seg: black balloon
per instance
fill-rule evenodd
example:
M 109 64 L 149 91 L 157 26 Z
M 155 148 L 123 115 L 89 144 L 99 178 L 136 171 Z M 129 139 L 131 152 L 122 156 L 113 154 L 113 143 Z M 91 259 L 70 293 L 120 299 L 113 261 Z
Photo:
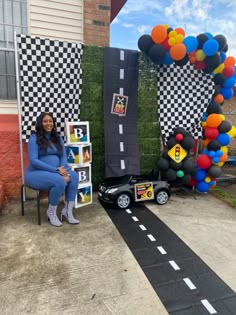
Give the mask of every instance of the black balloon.
M 154 44 L 149 50 L 148 54 L 150 58 L 154 63 L 158 63 L 159 62 L 164 58 L 166 53 L 166 49 L 160 44 Z
M 174 135 L 181 134 L 184 136 L 186 134 L 186 130 L 182 127 L 178 127 L 174 129 Z
M 188 185 L 190 181 L 192 176 L 189 174 L 185 174 L 180 180 L 183 185 Z
M 180 60 L 175 60 L 175 64 L 179 66 L 183 66 L 187 64 L 189 60 L 189 57 L 187 53 L 184 58 Z
M 228 44 L 226 44 L 226 45 L 223 49 L 222 51 L 226 53 L 228 50 Z
M 214 89 L 214 93 L 213 96 L 215 96 L 219 94 L 220 92 L 220 86 L 216 85 L 215 85 Z
M 159 169 L 162 171 L 164 171 L 168 169 L 169 167 L 169 161 L 163 158 L 161 158 L 158 163 Z
M 209 71 L 213 72 L 213 70 L 217 68 L 221 63 L 221 59 L 219 55 L 217 53 L 212 56 L 207 56 L 204 60 L 204 62 L 206 66 L 204 69 L 208 69 Z
M 184 149 L 189 150 L 193 148 L 194 146 L 194 140 L 192 136 L 185 136 L 181 142 L 181 145 Z
M 170 163 L 169 164 L 171 169 L 177 170 L 181 169 L 182 165 L 181 161 L 180 163 L 176 163 L 174 160 L 170 160 Z
M 193 172 L 195 169 L 194 164 L 192 160 L 188 158 L 186 160 L 186 157 L 182 163 L 182 169 L 186 175 L 188 172 L 189 174 Z
M 196 48 L 201 49 L 202 49 L 204 43 L 209 39 L 207 35 L 203 33 L 201 34 L 200 34 L 197 36 L 196 37 L 198 41 L 198 47 Z
M 220 176 L 221 174 L 221 168 L 215 165 L 212 165 L 208 170 L 208 175 L 214 178 L 216 178 Z
M 217 85 L 223 86 L 224 82 L 225 82 L 226 78 L 222 73 L 217 73 L 219 74 L 216 74 L 213 78 L 214 83 Z
M 208 151 L 215 151 L 220 150 L 221 146 L 219 142 L 217 140 L 213 140 L 209 142 L 207 146 Z
M 167 152 L 165 151 L 163 152 L 162 153 L 162 158 L 169 160 L 169 156 Z
M 149 49 L 153 46 L 154 42 L 152 40 L 151 36 L 147 34 L 145 34 L 141 36 L 138 41 L 138 47 L 142 52 L 147 53 L 148 53 Z
M 220 114 L 222 113 L 222 109 L 220 105 L 217 103 L 213 101 L 211 101 L 207 108 L 207 112 L 209 116 L 210 114 L 215 113 Z
M 175 181 L 176 179 L 176 171 L 172 169 L 169 169 L 165 172 L 164 177 L 166 180 L 172 182 L 170 181 Z
M 224 119 L 218 127 L 219 132 L 222 133 L 227 133 L 232 127 L 232 125 L 230 121 L 225 120 Z
M 218 34 L 220 35 L 215 35 L 214 38 L 218 43 L 219 45 L 219 49 L 217 50 L 221 51 L 226 47 L 227 43 L 227 41 L 224 35 Z
M 178 143 L 175 138 L 176 137 L 171 136 L 173 137 L 170 137 L 167 143 L 168 150 L 169 149 L 170 149 Z

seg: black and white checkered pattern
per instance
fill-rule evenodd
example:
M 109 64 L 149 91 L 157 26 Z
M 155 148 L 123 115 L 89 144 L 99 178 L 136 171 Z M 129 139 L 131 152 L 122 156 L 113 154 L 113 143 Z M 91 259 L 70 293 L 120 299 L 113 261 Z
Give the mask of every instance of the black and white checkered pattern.
M 33 129 L 37 116 L 42 112 L 51 112 L 56 119 L 58 132 L 63 136 L 65 135 L 64 129 L 66 120 L 73 121 L 79 120 L 80 116 L 80 100 L 82 89 L 82 81 L 81 58 L 83 51 L 82 44 L 78 43 L 72 43 L 34 37 L 23 35 L 17 35 L 18 49 L 19 53 L 20 83 L 22 111 L 22 139 L 27 141 Z
M 181 67 L 174 64 L 158 66 L 158 81 L 157 85 L 158 95 L 158 107 L 161 131 L 165 144 L 176 127 L 182 127 L 191 132 L 194 138 L 198 139 L 202 138 L 202 129 L 200 123 L 203 113 L 205 112 L 214 92 L 214 84 L 211 75 L 195 69 L 194 66 L 189 63 Z

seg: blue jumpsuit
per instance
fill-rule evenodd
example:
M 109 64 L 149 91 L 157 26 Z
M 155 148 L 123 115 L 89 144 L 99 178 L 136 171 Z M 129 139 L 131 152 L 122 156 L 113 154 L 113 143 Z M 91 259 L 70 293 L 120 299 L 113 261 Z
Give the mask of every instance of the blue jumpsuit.
M 70 169 L 67 163 L 66 153 L 63 141 L 61 137 L 62 150 L 61 155 L 58 151 L 57 147 L 53 145 L 47 148 L 47 151 L 41 149 L 37 143 L 37 139 L 36 134 L 32 134 L 30 138 L 28 144 L 28 152 L 29 164 L 26 170 L 25 175 L 25 184 L 31 187 L 36 189 L 45 190 L 49 191 L 49 205 L 58 205 L 61 196 L 65 191 L 65 201 L 75 201 L 76 196 L 78 187 L 78 174 Z M 68 184 L 64 179 L 58 172 L 57 168 L 63 165 L 69 174 L 70 178 Z M 51 135 L 46 133 L 46 137 L 49 138 Z

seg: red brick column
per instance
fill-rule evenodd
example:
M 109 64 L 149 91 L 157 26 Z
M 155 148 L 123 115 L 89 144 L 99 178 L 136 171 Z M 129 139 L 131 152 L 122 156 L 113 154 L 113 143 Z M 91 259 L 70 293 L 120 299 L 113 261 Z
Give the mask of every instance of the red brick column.
M 105 46 L 109 47 L 110 33 L 110 18 L 111 0 L 84 0 L 84 44 L 88 45 Z
M 0 157 L 1 155 L 0 163 L 0 167 L 1 171 L 0 176 L 0 184 L 1 182 L 0 191 L 0 196 L 2 195 L 3 200 L 11 198 L 20 196 L 20 188 L 22 181 L 21 167 L 20 148 L 18 117 L 17 115 L 0 115 Z M 27 146 L 25 142 L 23 146 L 24 156 L 24 166 L 27 167 Z

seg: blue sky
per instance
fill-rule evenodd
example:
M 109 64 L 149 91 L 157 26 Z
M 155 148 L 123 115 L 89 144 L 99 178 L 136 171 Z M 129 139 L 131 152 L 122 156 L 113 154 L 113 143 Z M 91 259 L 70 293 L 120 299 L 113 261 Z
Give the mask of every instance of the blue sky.
M 214 35 L 221 34 L 226 37 L 229 48 L 227 54 L 236 57 L 236 0 L 153 0 L 128 0 L 111 25 L 110 46 L 113 47 L 138 50 L 137 42 L 140 36 L 144 34 L 150 34 L 153 27 L 160 24 L 167 24 L 173 28 L 181 27 L 185 30 L 186 36 L 196 36 L 201 33 L 208 32 Z

